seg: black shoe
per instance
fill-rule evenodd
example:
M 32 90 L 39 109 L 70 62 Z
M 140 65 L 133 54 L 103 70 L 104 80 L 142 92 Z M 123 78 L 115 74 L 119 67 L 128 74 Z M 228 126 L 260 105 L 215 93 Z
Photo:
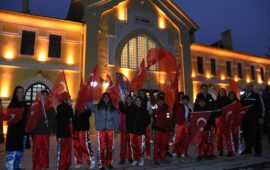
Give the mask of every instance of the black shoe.
M 171 163 L 167 160 L 164 160 L 160 162 L 164 164 L 168 164 Z
M 128 161 L 130 162 L 128 163 L 132 163 L 133 161 L 131 157 Z
M 159 164 L 159 161 L 154 161 L 154 164 L 157 165 Z
M 121 165 L 125 164 L 125 160 L 124 159 L 120 161 L 119 164 Z
M 169 152 L 166 153 L 166 154 L 168 157 L 172 157 L 172 154 Z
M 223 151 L 220 151 L 219 154 L 219 156 L 223 156 Z
M 215 159 L 217 157 L 213 154 L 206 156 L 206 159 L 211 160 Z
M 199 161 L 201 161 L 203 157 L 201 156 L 197 156 L 196 160 L 197 159 Z
M 233 152 L 229 152 L 227 155 L 227 157 L 233 157 L 234 156 Z
M 105 167 L 101 167 L 101 168 L 98 169 L 100 170 L 106 170 L 106 168 Z
M 114 169 L 114 168 L 111 164 L 110 166 L 109 164 L 108 169 Z

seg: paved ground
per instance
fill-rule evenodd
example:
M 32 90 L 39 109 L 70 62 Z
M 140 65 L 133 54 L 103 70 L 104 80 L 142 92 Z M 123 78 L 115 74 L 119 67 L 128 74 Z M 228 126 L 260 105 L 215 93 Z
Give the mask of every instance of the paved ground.
M 207 160 L 197 161 L 196 158 L 196 150 L 193 144 L 189 149 L 189 154 L 191 155 L 184 160 L 179 159 L 169 158 L 170 162 L 169 164 L 154 165 L 152 160 L 146 160 L 146 163 L 144 167 L 133 167 L 129 164 L 122 166 L 118 166 L 119 158 L 119 135 L 115 140 L 115 150 L 113 158 L 114 158 L 114 165 L 115 169 L 124 170 L 139 170 L 143 169 L 152 170 L 166 170 L 189 169 L 209 170 L 230 169 L 238 169 L 245 170 L 243 169 L 253 170 L 270 169 L 270 146 L 267 142 L 267 139 L 263 140 L 263 156 L 258 158 L 252 155 L 242 156 L 235 156 L 231 158 L 223 157 L 219 157 L 211 161 Z M 51 137 L 50 142 L 50 170 L 56 170 L 56 144 L 55 137 Z M 31 170 L 32 162 L 32 158 L 31 149 L 25 151 L 25 154 L 22 165 L 26 170 Z M 0 170 L 5 170 L 5 160 L 4 145 L 0 145 Z M 96 136 L 91 136 L 92 141 L 93 145 L 92 145 L 96 154 Z M 88 169 L 85 165 L 81 170 Z M 72 170 L 75 169 L 73 161 Z

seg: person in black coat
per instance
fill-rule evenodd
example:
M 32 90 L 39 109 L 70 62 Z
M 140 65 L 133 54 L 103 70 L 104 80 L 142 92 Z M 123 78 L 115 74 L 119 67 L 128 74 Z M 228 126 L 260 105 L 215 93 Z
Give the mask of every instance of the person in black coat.
M 203 98 L 206 102 L 206 107 L 213 110 L 214 109 L 216 109 L 215 101 L 212 96 L 212 95 L 208 93 L 208 86 L 206 84 L 202 84 L 200 87 L 201 93 L 197 94 L 196 99 L 194 104 L 194 108 L 198 108 L 199 107 L 198 105 L 199 99 Z
M 136 97 L 135 102 L 135 107 L 133 113 L 127 113 L 130 115 L 130 119 L 133 120 L 130 124 L 129 129 L 130 127 L 130 133 L 131 147 L 133 151 L 133 160 L 134 158 L 132 165 L 137 166 L 135 165 L 143 166 L 144 164 L 144 155 L 143 151 L 144 145 L 144 137 L 146 133 L 146 127 L 149 125 L 150 121 L 150 117 L 145 107 L 143 107 L 143 99 L 140 97 Z
M 24 131 L 24 129 L 26 122 L 28 111 L 29 110 L 27 105 L 24 99 L 25 95 L 23 86 L 17 86 L 14 91 L 12 97 L 11 101 L 8 107 L 9 108 L 23 108 L 24 110 L 22 119 L 17 122 L 14 124 L 8 126 L 6 141 L 6 154 L 7 152 L 6 166 L 8 170 L 15 170 L 13 169 L 20 170 L 21 168 L 21 163 L 23 155 L 23 152 L 27 141 L 27 137 Z
M 73 115 L 73 110 L 71 104 L 70 97 L 69 93 L 65 92 L 58 96 L 58 99 L 60 103 L 62 103 L 57 106 L 57 113 L 56 117 L 57 121 L 57 129 L 56 133 L 57 141 L 57 170 L 64 170 L 68 169 L 71 165 L 72 149 L 71 128 L 71 122 Z
M 251 83 L 246 85 L 244 94 L 241 97 L 240 103 L 244 106 L 252 105 L 251 109 L 246 113 L 243 119 L 242 127 L 243 129 L 243 134 L 245 142 L 245 151 L 241 154 L 251 154 L 252 152 L 252 148 L 253 146 L 255 152 L 255 156 L 261 156 L 262 152 L 261 134 L 260 129 L 260 123 L 262 123 L 263 118 L 262 105 L 261 100 L 259 94 L 255 93 L 253 89 L 253 85 Z
M 125 116 L 125 130 L 121 131 L 121 135 L 120 150 L 120 160 L 119 164 L 125 164 L 126 158 L 130 162 L 132 163 L 131 149 L 130 142 L 130 125 L 132 122 L 131 116 L 134 112 L 135 107 L 134 106 L 133 99 L 131 95 L 127 95 L 125 103 L 121 102 L 119 104 L 119 108 L 122 114 L 123 113 Z

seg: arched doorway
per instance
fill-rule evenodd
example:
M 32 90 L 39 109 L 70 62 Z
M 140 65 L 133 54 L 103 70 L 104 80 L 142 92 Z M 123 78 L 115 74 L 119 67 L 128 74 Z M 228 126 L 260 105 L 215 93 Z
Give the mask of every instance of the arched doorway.
M 36 83 L 35 83 L 31 85 L 26 89 L 25 94 L 25 99 L 27 103 L 32 103 L 33 101 L 34 100 L 35 100 L 37 93 L 43 90 L 45 90 L 49 92 L 50 91 L 49 87 L 42 83 L 38 82 Z

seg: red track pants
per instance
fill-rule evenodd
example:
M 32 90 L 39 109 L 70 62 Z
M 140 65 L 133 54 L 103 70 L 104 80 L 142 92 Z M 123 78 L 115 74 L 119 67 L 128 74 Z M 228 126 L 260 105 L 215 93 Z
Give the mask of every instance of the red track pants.
M 179 155 L 183 154 L 187 154 L 188 150 L 189 140 L 188 131 L 188 127 L 187 123 L 185 123 L 181 125 L 176 125 L 175 136 L 175 140 L 173 152 Z
M 32 153 L 33 170 L 47 169 L 49 168 L 49 135 L 34 135 L 33 138 L 33 146 L 32 150 L 33 154 Z
M 151 144 L 150 143 L 151 138 L 150 134 L 151 136 L 151 131 L 149 127 L 146 127 L 145 142 L 145 156 L 150 157 L 151 155 Z
M 125 131 L 121 132 L 120 150 L 120 159 L 122 160 L 131 159 L 131 153 L 130 138 L 129 133 Z
M 142 135 L 130 134 L 131 147 L 132 151 L 132 156 L 134 161 L 139 161 L 144 160 L 144 156 L 145 146 L 144 137 L 145 139 L 144 135 Z
M 200 136 L 200 143 L 198 144 L 197 153 L 198 151 L 198 156 L 208 156 L 213 154 L 214 148 L 213 140 L 214 138 L 213 130 L 209 131 L 203 131 Z
M 83 163 L 83 158 L 85 159 L 88 166 L 91 166 L 91 164 L 95 164 L 95 160 L 91 145 L 91 143 L 89 131 L 74 131 L 73 134 L 73 148 L 74 152 L 75 160 L 76 165 L 82 165 Z
M 168 142 L 168 137 L 167 133 L 159 131 L 154 131 L 154 146 L 153 157 L 154 161 L 165 160 L 166 160 L 167 146 L 167 145 L 169 141 Z
M 216 131 L 217 141 L 217 149 L 218 151 L 222 151 L 224 150 L 223 147 L 223 140 L 225 139 L 226 146 L 227 152 L 228 153 L 233 152 L 233 137 L 232 139 L 233 132 L 228 134 L 224 135 L 221 119 L 222 118 L 217 118 L 216 121 L 216 125 L 217 133 Z
M 99 168 L 108 166 L 112 164 L 113 147 L 114 143 L 114 131 L 112 130 L 100 130 L 102 131 L 98 131 L 98 151 L 97 149 L 98 157 L 98 164 Z
M 64 170 L 68 169 L 71 165 L 72 161 L 72 139 L 70 138 L 58 138 L 57 141 L 58 145 L 57 150 L 57 170 Z

